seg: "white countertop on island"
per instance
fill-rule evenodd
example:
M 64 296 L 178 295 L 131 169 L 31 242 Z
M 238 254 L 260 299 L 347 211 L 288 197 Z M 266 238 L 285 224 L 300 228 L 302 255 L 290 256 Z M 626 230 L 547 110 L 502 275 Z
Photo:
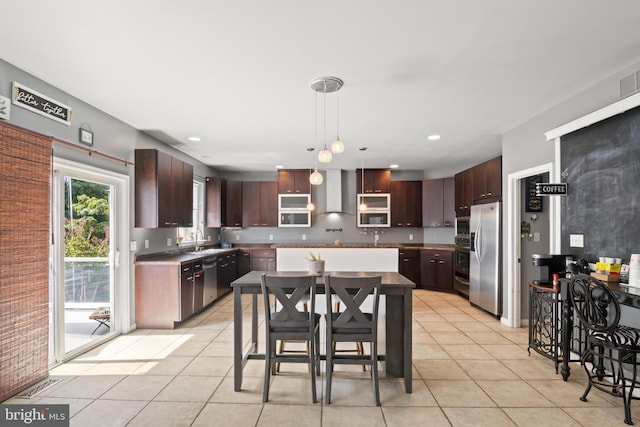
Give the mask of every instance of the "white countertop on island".
M 325 271 L 330 272 L 365 271 L 398 272 L 399 247 L 331 247 L 319 245 L 318 247 L 311 246 L 301 247 L 276 247 L 276 263 L 278 271 L 308 271 L 310 253 L 319 254 L 325 262 Z

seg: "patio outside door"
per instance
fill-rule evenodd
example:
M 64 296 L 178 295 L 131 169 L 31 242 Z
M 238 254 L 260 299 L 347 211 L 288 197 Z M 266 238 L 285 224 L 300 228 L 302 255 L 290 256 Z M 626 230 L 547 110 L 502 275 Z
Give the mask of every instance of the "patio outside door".
M 118 307 L 115 303 L 116 253 L 113 236 L 116 236 L 116 223 L 114 219 L 117 182 L 110 180 L 108 175 L 92 173 L 90 169 L 84 170 L 80 167 L 69 167 L 54 163 L 52 206 L 52 217 L 53 241 L 51 254 L 50 317 L 50 364 L 55 364 L 69 359 L 116 334 L 115 323 Z

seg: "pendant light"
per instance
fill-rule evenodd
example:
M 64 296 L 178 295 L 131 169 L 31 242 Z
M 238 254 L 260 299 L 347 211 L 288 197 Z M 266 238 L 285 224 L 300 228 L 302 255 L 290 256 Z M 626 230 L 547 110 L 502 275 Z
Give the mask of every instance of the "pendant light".
M 364 200 L 364 153 L 367 149 L 367 147 L 360 147 L 359 150 L 363 153 L 361 169 L 361 192 L 362 196 L 361 202 L 358 208 L 360 212 L 361 211 L 366 211 L 368 207 L 367 206 Z
M 338 138 L 332 145 L 332 150 L 327 149 L 326 142 L 326 94 L 338 91 L 344 84 L 340 78 L 329 76 L 327 77 L 320 77 L 311 81 L 310 86 L 315 92 L 322 92 L 324 95 L 324 110 L 323 115 L 324 119 L 323 142 L 323 149 L 319 151 L 317 158 L 320 163 L 329 163 L 332 159 L 332 151 L 337 154 L 344 151 L 344 145 Z M 316 106 L 316 123 L 317 121 L 317 104 Z M 317 95 L 316 97 L 316 105 L 317 103 Z
M 323 179 L 322 174 L 318 172 L 317 167 L 317 159 L 316 161 L 315 168 L 313 172 L 310 174 L 309 179 L 311 185 L 321 185 L 323 181 Z M 308 147 L 306 151 L 312 152 L 316 149 L 312 147 Z
M 336 92 L 336 135 L 337 133 L 336 139 L 331 146 L 331 151 L 336 154 L 344 152 L 345 147 L 343 142 L 340 140 L 339 133 L 339 92 Z
M 318 154 L 318 160 L 322 163 L 329 163 L 332 159 L 332 153 L 327 148 L 325 143 L 324 147 Z M 326 82 L 324 83 L 323 98 L 323 142 L 326 141 Z
M 315 158 L 315 167 L 314 171 L 310 175 L 309 180 L 311 185 L 321 185 L 323 181 L 322 175 L 318 172 L 317 167 L 317 158 Z M 315 108 L 316 112 L 315 131 L 315 138 L 314 143 L 317 143 L 317 136 L 318 132 L 317 125 L 317 91 L 315 97 L 316 97 Z M 315 150 L 313 147 L 309 147 L 306 151 L 312 152 Z

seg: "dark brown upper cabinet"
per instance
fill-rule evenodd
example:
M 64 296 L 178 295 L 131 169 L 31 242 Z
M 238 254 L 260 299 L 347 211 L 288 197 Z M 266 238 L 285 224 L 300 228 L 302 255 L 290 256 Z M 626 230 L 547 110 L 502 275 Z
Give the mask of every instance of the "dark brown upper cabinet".
M 422 225 L 425 227 L 453 227 L 455 223 L 454 190 L 454 177 L 437 179 L 423 180 L 423 188 L 422 199 L 423 209 L 423 218 Z
M 482 163 L 473 168 L 473 200 L 474 204 L 490 203 L 501 200 L 501 185 L 502 171 L 501 156 L 495 158 Z
M 278 211 L 277 201 L 278 197 L 278 185 L 277 181 L 244 181 L 242 184 L 242 225 L 245 227 L 277 227 Z
M 192 213 L 193 187 L 193 169 L 192 165 L 155 149 L 137 149 L 135 153 L 135 227 L 148 228 L 156 228 L 189 227 L 193 226 Z
M 422 227 L 422 181 L 391 181 L 391 227 Z
M 356 169 L 357 179 L 357 185 L 356 192 L 357 194 L 364 193 L 391 193 L 391 173 L 390 169 L 364 169 L 364 175 L 362 169 Z
M 278 194 L 311 194 L 311 185 L 309 179 L 310 173 L 308 169 L 282 169 L 278 171 Z

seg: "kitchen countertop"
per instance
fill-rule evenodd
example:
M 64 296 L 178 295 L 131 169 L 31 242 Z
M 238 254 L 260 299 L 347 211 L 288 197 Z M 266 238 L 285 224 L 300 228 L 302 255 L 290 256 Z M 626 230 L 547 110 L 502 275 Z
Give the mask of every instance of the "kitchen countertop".
M 239 248 L 207 248 L 197 251 L 180 249 L 171 251 L 147 254 L 136 256 L 135 260 L 135 264 L 144 264 L 167 265 L 179 264 L 184 262 L 188 262 L 206 258 L 213 255 L 221 255 L 232 252 L 237 251 Z
M 394 248 L 414 250 L 426 249 L 427 250 L 455 250 L 455 244 L 418 244 L 414 245 L 400 244 L 390 244 L 380 243 L 376 245 L 375 244 L 361 243 L 340 243 L 339 245 L 318 243 L 314 244 L 313 243 L 305 244 L 288 244 L 274 244 L 270 246 L 273 248 L 347 248 Z
M 135 264 L 173 265 L 205 258 L 214 255 L 223 255 L 237 250 L 246 249 L 270 248 L 274 249 L 281 248 L 386 248 L 394 248 L 412 250 L 444 250 L 453 251 L 456 245 L 450 244 L 398 244 L 382 243 L 378 244 L 358 243 L 341 243 L 340 245 L 319 243 L 313 244 L 284 244 L 251 244 L 234 246 L 230 248 L 205 248 L 199 251 L 194 251 L 191 249 L 179 249 L 163 252 L 140 255 L 135 257 Z

